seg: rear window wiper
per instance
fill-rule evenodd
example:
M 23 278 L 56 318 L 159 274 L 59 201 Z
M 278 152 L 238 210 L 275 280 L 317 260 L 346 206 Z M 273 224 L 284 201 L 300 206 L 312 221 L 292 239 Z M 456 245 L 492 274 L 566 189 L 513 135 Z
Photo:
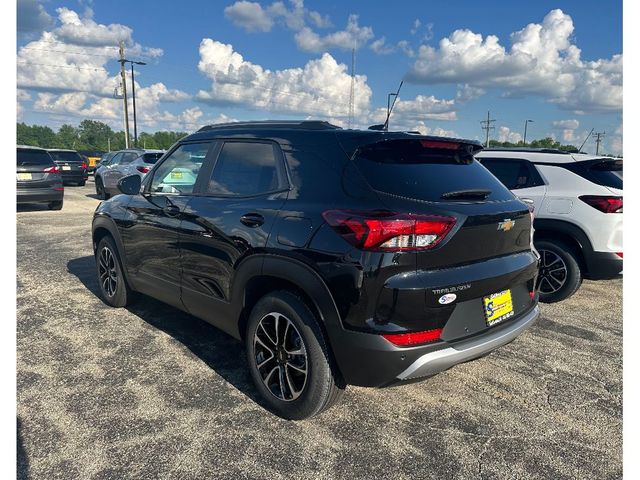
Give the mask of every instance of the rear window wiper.
M 469 189 L 467 190 L 463 190 L 448 192 L 441 195 L 441 199 L 484 199 L 488 197 L 493 191 L 486 189 Z

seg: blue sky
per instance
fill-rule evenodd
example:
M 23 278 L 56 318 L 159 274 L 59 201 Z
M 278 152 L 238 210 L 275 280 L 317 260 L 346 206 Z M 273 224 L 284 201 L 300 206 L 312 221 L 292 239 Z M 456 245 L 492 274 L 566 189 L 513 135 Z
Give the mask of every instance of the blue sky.
M 622 2 L 569 1 L 505 2 L 394 2 L 391 9 L 389 2 L 251 1 L 110 2 L 18 0 L 18 120 L 58 127 L 63 123 L 77 123 L 84 118 L 96 118 L 121 129 L 122 102 L 112 98 L 118 71 L 116 44 L 121 39 L 126 42 L 127 57 L 145 60 L 148 64 L 135 72 L 140 130 L 177 129 L 191 131 L 208 122 L 268 118 L 323 118 L 347 127 L 350 80 L 351 47 L 357 44 L 354 125 L 362 128 L 382 120 L 388 94 L 406 79 L 390 127 L 421 130 L 426 133 L 483 138 L 479 123 L 490 109 L 495 122 L 494 139 L 520 140 L 525 119 L 535 120 L 528 128 L 528 139 L 551 135 L 564 143 L 580 143 L 591 128 L 607 132 L 605 150 L 620 154 L 622 142 Z M 593 150 L 593 141 L 584 149 Z

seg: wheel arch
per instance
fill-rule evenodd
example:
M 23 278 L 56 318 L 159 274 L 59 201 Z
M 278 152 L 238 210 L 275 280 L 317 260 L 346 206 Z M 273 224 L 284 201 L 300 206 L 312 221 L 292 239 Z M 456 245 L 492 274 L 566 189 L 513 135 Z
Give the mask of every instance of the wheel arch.
M 593 248 L 589 239 L 585 232 L 579 227 L 567 221 L 550 219 L 534 219 L 534 241 L 543 240 L 551 241 L 556 240 L 561 241 L 567 244 L 572 248 L 582 272 L 588 273 L 589 269 L 590 259 L 593 253 Z
M 124 246 L 117 227 L 113 219 L 105 215 L 99 215 L 94 218 L 92 228 L 92 249 L 95 256 L 99 242 L 106 236 L 109 236 L 113 239 L 116 246 L 117 252 L 123 266 L 123 272 L 127 281 L 131 284 L 127 269 L 126 256 Z

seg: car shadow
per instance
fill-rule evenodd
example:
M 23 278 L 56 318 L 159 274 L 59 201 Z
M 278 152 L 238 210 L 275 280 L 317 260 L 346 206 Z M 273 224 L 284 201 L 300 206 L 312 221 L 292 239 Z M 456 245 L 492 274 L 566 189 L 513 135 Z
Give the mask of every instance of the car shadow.
M 21 480 L 29 478 L 29 464 L 28 459 L 24 445 L 22 434 L 22 423 L 19 417 L 17 417 L 17 476 L 16 479 Z
M 258 404 L 264 407 L 265 405 L 254 386 L 249 372 L 243 344 L 239 341 L 204 321 L 182 311 L 142 294 L 138 294 L 135 302 L 125 308 L 148 324 L 164 332 L 183 344 L 194 354 L 239 391 Z M 94 256 L 86 256 L 70 260 L 67 264 L 67 271 L 76 276 L 90 292 L 102 300 L 96 274 Z
M 88 193 L 90 194 L 85 194 L 86 197 L 98 200 L 103 200 L 99 198 L 99 196 L 95 193 Z

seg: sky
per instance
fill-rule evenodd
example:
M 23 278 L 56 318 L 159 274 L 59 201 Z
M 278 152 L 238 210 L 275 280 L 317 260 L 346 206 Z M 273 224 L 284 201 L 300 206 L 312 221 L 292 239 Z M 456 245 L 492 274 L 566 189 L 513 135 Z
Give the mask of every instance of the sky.
M 64 123 L 76 124 L 86 118 L 103 121 L 116 129 L 123 129 L 123 101 L 113 97 L 120 85 L 117 43 L 124 40 L 126 58 L 147 63 L 135 70 L 138 131 L 180 130 L 189 132 L 209 123 L 258 119 L 324 119 L 343 127 L 363 128 L 385 122 L 388 95 L 404 82 L 390 121 L 390 129 L 417 130 L 423 133 L 485 140 L 480 121 L 489 113 L 494 120 L 491 139 L 520 141 L 528 119 L 527 140 L 549 136 L 561 142 L 580 145 L 591 130 L 606 133 L 601 152 L 622 153 L 622 2 L 618 1 L 466 1 L 327 2 L 306 0 L 158 2 L 154 1 L 18 0 L 17 35 L 17 120 L 30 124 L 48 125 L 57 130 Z M 595 152 L 595 142 L 589 138 L 583 150 Z M 353 82 L 353 116 L 348 115 Z M 352 82 L 352 55 L 355 48 L 355 75 Z M 130 95 L 131 78 L 128 72 L 127 84 Z

